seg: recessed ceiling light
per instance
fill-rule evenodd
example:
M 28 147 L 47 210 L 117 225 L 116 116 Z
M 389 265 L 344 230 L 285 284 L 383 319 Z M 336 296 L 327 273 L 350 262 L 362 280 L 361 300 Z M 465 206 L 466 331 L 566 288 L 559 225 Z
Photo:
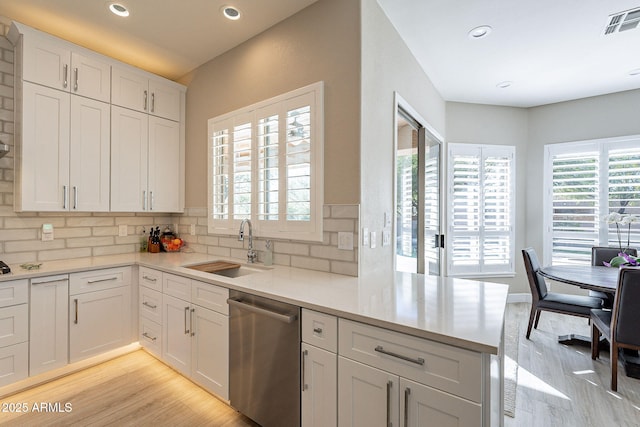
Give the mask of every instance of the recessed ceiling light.
M 483 38 L 490 34 L 493 28 L 487 25 L 482 25 L 484 26 L 480 26 L 476 27 L 469 31 L 468 36 L 471 39 L 478 39 Z
M 240 19 L 241 14 L 239 10 L 232 6 L 230 6 L 226 5 L 228 6 L 224 6 L 220 9 L 225 17 L 231 20 L 236 20 Z
M 511 86 L 512 86 L 513 82 L 511 81 L 502 81 L 497 84 L 496 87 L 503 89 L 505 89 Z
M 640 75 L 640 68 L 636 68 L 638 69 L 634 69 L 628 72 L 630 73 L 627 73 L 631 76 L 635 76 Z
M 113 13 L 119 16 L 123 17 L 127 17 L 129 16 L 129 12 L 127 8 L 123 5 L 118 3 L 111 3 L 109 6 L 109 10 Z

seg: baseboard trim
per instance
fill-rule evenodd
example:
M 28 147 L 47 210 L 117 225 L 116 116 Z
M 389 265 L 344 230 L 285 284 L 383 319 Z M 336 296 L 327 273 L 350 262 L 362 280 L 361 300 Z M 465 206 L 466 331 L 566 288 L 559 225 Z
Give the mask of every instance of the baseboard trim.
M 527 293 L 514 293 L 512 294 L 508 294 L 507 301 L 507 303 L 520 303 L 522 302 L 531 303 L 532 299 L 531 294 Z

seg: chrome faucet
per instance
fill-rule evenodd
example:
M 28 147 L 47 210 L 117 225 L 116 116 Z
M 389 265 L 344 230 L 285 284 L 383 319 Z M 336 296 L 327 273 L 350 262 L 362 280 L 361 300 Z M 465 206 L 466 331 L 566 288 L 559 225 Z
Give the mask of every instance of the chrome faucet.
M 249 245 L 248 249 L 247 256 L 248 263 L 255 263 L 257 259 L 257 252 L 253 248 L 252 225 L 251 221 L 248 219 L 244 219 L 241 223 L 239 231 L 238 240 L 240 241 L 244 241 L 244 228 L 245 224 L 249 224 Z

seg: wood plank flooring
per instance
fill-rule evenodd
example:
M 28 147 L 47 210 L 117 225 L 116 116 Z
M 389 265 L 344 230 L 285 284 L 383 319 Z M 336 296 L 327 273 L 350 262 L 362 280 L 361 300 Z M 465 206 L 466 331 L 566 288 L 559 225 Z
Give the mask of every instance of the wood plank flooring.
M 4 426 L 194 426 L 247 427 L 257 425 L 144 351 L 140 350 L 105 363 L 3 399 L 0 404 L 0 424 Z M 59 403 L 60 412 L 33 412 L 33 405 Z M 26 404 L 30 412 L 24 413 L 12 412 L 1 412 L 11 404 Z M 71 404 L 70 412 L 64 412 L 65 404 Z
M 525 337 L 530 305 L 524 303 L 508 304 L 507 321 L 519 321 L 520 335 L 518 357 L 519 366 L 515 418 L 505 417 L 505 427 L 536 427 L 543 426 L 580 427 L 597 426 L 640 427 L 640 380 L 626 377 L 623 367 L 619 366 L 618 383 L 618 392 L 610 392 L 610 373 L 608 351 L 601 352 L 600 360 L 592 361 L 588 346 L 567 346 L 556 343 L 558 335 L 577 333 L 590 336 L 590 327 L 586 319 L 546 312 L 542 312 L 537 330 L 532 330 L 529 341 Z
M 11 426 L 194 426 L 255 427 L 254 423 L 143 351 L 141 350 L 29 390 L 1 399 L 0 410 L 8 409 L 7 404 L 27 403 L 29 413 L 0 412 L 0 424 Z M 570 333 L 590 334 L 586 319 L 542 312 L 538 329 L 533 331 L 529 341 L 524 337 L 528 316 L 529 304 L 509 304 L 507 311 L 507 322 L 518 322 L 520 331 L 518 358 L 519 369 L 515 418 L 505 417 L 505 427 L 578 427 L 601 426 L 632 427 L 640 426 L 640 380 L 632 379 L 620 374 L 617 394 L 609 390 L 610 373 L 607 352 L 603 352 L 599 360 L 591 361 L 589 347 L 564 346 L 557 343 L 557 336 Z M 60 404 L 61 411 L 67 402 L 71 404 L 71 412 L 31 412 L 33 405 L 41 403 Z

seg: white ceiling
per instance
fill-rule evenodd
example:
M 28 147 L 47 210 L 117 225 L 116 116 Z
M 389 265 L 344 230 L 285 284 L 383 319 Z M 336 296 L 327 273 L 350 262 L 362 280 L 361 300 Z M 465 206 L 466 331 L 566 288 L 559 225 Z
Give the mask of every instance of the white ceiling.
M 640 75 L 629 76 L 629 71 L 640 68 L 640 29 L 604 36 L 603 32 L 610 14 L 640 7 L 639 0 L 377 0 L 445 100 L 526 107 L 640 88 Z M 177 78 L 311 4 L 317 0 L 119 0 L 132 11 L 129 18 L 119 18 L 107 11 L 109 0 L 0 0 L 0 15 L 16 20 L 171 79 Z M 244 15 L 240 21 L 229 21 L 222 17 L 219 9 L 228 3 L 238 7 Z M 480 25 L 490 25 L 493 31 L 485 39 L 471 40 L 467 35 L 469 30 Z M 503 81 L 513 81 L 511 88 L 499 89 L 495 85 Z
M 609 16 L 614 13 L 640 7 L 640 0 L 377 0 L 445 100 L 500 105 L 527 107 L 640 88 L 640 75 L 629 76 L 629 71 L 640 68 L 640 28 L 611 35 L 603 35 Z M 493 31 L 485 38 L 473 40 L 468 37 L 469 30 L 481 25 L 490 25 Z M 512 87 L 502 89 L 495 87 L 501 81 L 513 81 Z
M 213 58 L 238 45 L 311 4 L 317 0 L 278 0 L 272 1 L 238 0 L 10 0 L 0 0 L 0 15 L 52 34 L 128 63 L 174 80 Z M 233 5 L 241 11 L 241 20 L 231 21 L 223 17 L 220 10 L 223 5 Z M 108 11 L 108 5 L 115 2 L 125 5 L 130 11 L 130 17 L 120 18 Z

